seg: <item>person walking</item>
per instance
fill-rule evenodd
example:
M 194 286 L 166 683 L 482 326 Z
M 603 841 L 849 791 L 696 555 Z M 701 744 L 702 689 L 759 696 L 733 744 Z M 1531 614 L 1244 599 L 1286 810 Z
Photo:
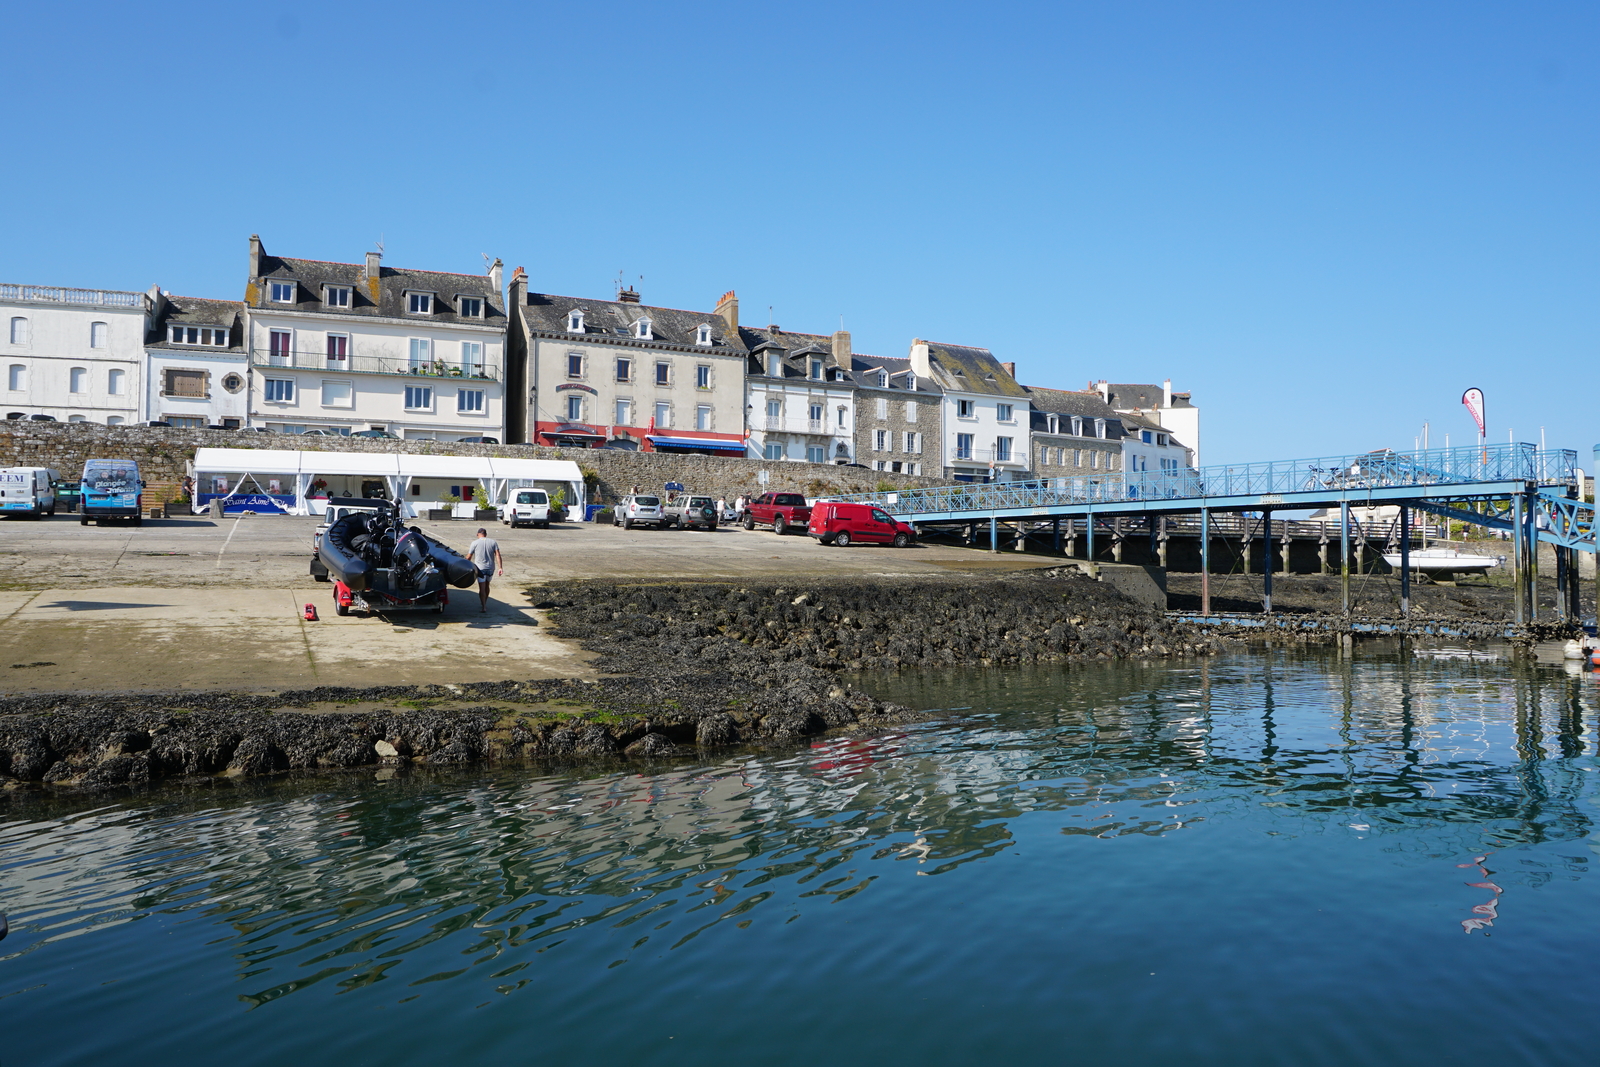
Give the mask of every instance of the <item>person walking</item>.
M 469 558 L 477 570 L 480 605 L 480 612 L 486 612 L 489 598 L 491 579 L 496 573 L 503 576 L 503 560 L 498 542 L 488 537 L 486 528 L 478 528 L 477 537 L 469 547 Z

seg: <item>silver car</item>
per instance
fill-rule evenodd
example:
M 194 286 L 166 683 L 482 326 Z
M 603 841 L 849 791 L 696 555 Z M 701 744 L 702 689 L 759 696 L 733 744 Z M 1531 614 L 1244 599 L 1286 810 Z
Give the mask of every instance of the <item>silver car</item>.
M 613 510 L 613 524 L 630 530 L 634 525 L 649 525 L 661 528 L 665 521 L 661 497 L 653 494 L 640 494 L 626 496 Z

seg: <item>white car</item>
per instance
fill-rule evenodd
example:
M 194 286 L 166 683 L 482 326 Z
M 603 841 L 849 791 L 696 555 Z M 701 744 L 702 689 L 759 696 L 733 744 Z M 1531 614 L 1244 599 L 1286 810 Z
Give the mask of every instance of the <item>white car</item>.
M 511 501 L 500 508 L 500 521 L 507 524 L 512 528 L 528 525 L 546 528 L 550 525 L 548 495 L 544 490 L 534 489 L 520 489 L 514 491 Z
M 665 519 L 661 498 L 653 494 L 628 495 L 613 511 L 613 524 L 628 529 L 638 525 L 650 525 L 662 529 Z

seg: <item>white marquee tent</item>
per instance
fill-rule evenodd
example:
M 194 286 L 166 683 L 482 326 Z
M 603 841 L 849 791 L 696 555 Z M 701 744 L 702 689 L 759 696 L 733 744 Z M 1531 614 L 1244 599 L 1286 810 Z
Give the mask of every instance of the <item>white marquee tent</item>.
M 412 483 L 481 485 L 494 505 L 504 503 L 510 490 L 530 486 L 565 488 L 568 504 L 581 517 L 586 499 L 582 473 L 574 461 L 468 456 L 258 449 L 200 448 L 191 467 L 197 483 L 196 505 L 219 497 L 230 510 L 251 504 L 301 515 L 319 513 L 326 507 L 312 486 L 332 479 L 382 481 L 390 500 L 404 502 L 408 516 L 436 502 L 413 499 Z

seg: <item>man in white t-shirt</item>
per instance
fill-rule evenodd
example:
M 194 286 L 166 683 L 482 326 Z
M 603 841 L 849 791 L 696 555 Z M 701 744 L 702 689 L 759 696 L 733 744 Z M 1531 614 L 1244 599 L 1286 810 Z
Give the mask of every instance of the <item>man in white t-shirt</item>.
M 488 536 L 485 528 L 478 528 L 477 537 L 469 546 L 468 557 L 474 565 L 477 571 L 480 600 L 480 612 L 486 612 L 489 596 L 491 579 L 497 571 L 503 577 L 503 560 L 498 542 Z

